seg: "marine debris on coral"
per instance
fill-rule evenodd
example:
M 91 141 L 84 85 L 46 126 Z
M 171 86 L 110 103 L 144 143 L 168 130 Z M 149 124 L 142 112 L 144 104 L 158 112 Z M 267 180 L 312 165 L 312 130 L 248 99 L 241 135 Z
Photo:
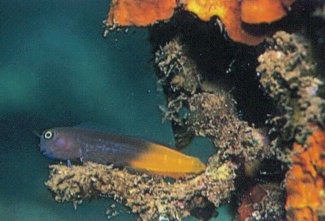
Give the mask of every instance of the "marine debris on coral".
M 131 0 L 112 0 L 110 8 L 107 18 L 104 22 L 111 30 L 117 27 L 134 25 L 139 26 L 145 26 L 153 24 L 159 21 L 166 21 L 172 17 L 175 10 L 185 10 L 195 14 L 197 16 L 202 20 L 207 21 L 214 17 L 218 17 L 224 26 L 230 38 L 235 41 L 250 45 L 256 45 L 263 41 L 264 37 L 249 32 L 243 27 L 242 22 L 253 24 L 268 23 L 278 20 L 286 15 L 295 0 L 245 0 L 241 1 L 235 0 L 182 0 L 178 1 L 174 0 L 145 0 L 141 1 Z
M 184 217 L 189 216 L 192 210 L 196 208 L 204 209 L 204 205 L 213 204 L 212 210 L 223 202 L 230 200 L 230 194 L 234 189 L 234 180 L 236 176 L 235 172 L 237 165 L 229 161 L 221 161 L 218 155 L 214 155 L 209 160 L 205 173 L 195 177 L 189 177 L 185 179 L 179 179 L 172 183 L 167 181 L 160 177 L 154 177 L 144 174 L 140 175 L 131 173 L 124 169 L 120 169 L 105 165 L 89 162 L 81 166 L 75 165 L 71 167 L 59 164 L 50 166 L 50 176 L 45 185 L 53 192 L 56 201 L 63 202 L 68 201 L 73 202 L 76 207 L 79 204 L 84 200 L 101 197 L 110 197 L 117 201 L 122 203 L 134 213 L 138 214 L 142 220 L 157 220 L 161 216 L 167 217 L 171 220 L 180 220 Z M 211 207 L 206 208 L 211 210 Z

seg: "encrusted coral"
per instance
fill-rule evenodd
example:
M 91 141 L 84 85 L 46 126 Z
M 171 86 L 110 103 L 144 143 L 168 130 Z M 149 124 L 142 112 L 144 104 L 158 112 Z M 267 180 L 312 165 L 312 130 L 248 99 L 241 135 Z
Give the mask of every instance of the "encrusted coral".
M 286 15 L 290 7 L 294 0 L 245 0 L 241 1 L 235 0 L 182 0 L 178 1 L 174 0 L 144 0 L 140 1 L 132 0 L 113 0 L 108 15 L 106 22 L 105 20 L 106 25 L 110 27 L 135 25 L 140 26 L 146 26 L 162 20 L 167 20 L 171 18 L 176 8 L 180 9 L 184 9 L 195 14 L 201 19 L 205 21 L 209 21 L 213 17 L 217 16 L 224 25 L 230 38 L 235 41 L 251 45 L 255 45 L 261 42 L 265 38 L 262 36 L 254 35 L 243 28 L 242 21 L 248 23 L 256 24 L 264 22 L 271 22 L 279 19 Z
M 287 192 L 286 207 L 288 220 L 293 221 L 313 220 L 313 221 L 325 219 L 325 204 L 324 197 L 325 189 L 324 185 L 325 173 L 325 160 L 324 156 L 325 150 L 325 130 L 316 128 L 315 129 L 306 141 L 306 148 L 302 145 L 295 143 L 293 147 L 293 150 L 291 155 L 292 165 L 285 178 Z
M 290 34 L 283 32 L 279 32 L 272 37 L 274 38 L 268 40 L 269 45 L 265 53 L 258 58 L 260 64 L 257 70 L 261 75 L 260 81 L 266 91 L 275 102 L 277 107 L 277 111 L 269 123 L 273 126 L 269 133 L 273 139 L 272 143 L 273 148 L 287 152 L 286 161 L 291 165 L 285 179 L 287 193 L 286 206 L 288 220 L 318 220 L 324 217 L 324 201 L 323 197 L 324 191 L 324 165 L 325 137 L 323 128 L 325 120 L 324 110 L 325 100 L 318 96 L 318 88 L 322 83 L 315 75 L 315 68 L 312 59 L 310 48 L 307 40 L 296 34 Z M 321 125 L 318 129 L 316 125 Z
M 273 37 L 267 40 L 269 45 L 264 53 L 259 56 L 258 60 L 261 64 L 257 67 L 257 71 L 260 75 L 260 81 L 267 94 L 271 97 L 277 105 L 278 111 L 273 118 L 269 122 L 273 127 L 270 133 L 273 137 L 276 134 L 277 139 L 273 140 L 273 144 L 277 146 L 284 145 L 286 141 L 290 144 L 294 142 L 303 143 L 307 135 L 311 133 L 310 129 L 307 125 L 311 123 L 316 124 L 322 123 L 325 119 L 324 110 L 324 100 L 316 95 L 319 87 L 322 83 L 319 79 L 315 77 L 315 67 L 311 55 L 310 46 L 305 39 L 298 35 L 281 32 L 277 32 Z
M 167 108 L 163 110 L 165 118 L 186 129 L 180 131 L 185 131 L 190 135 L 194 134 L 197 136 L 208 137 L 218 149 L 225 156 L 233 155 L 246 161 L 250 161 L 259 158 L 263 158 L 267 153 L 267 142 L 265 142 L 263 132 L 249 126 L 247 122 L 242 121 L 238 119 L 235 108 L 234 101 L 230 94 L 226 93 L 220 86 L 210 85 L 206 82 L 202 81 L 202 77 L 196 66 L 195 62 L 187 55 L 186 49 L 179 39 L 174 39 L 161 48 L 156 53 L 155 60 L 160 71 L 159 76 L 159 80 L 164 86 L 167 96 L 168 103 Z M 184 139 L 184 135 L 179 135 L 176 138 L 180 137 Z
M 250 127 L 247 122 L 241 121 L 238 119 L 231 102 L 226 94 L 222 91 L 218 92 L 210 93 L 205 92 L 196 94 L 189 99 L 189 106 L 190 116 L 186 123 L 195 133 L 198 136 L 208 137 L 221 152 L 226 156 L 231 155 L 244 158 L 246 162 L 264 158 L 267 154 L 268 145 L 264 140 L 263 133 L 254 128 Z
M 181 93 L 188 94 L 193 94 L 197 92 L 200 88 L 201 77 L 198 72 L 195 66 L 195 62 L 190 58 L 186 54 L 186 49 L 179 39 L 175 39 L 168 42 L 165 46 L 160 48 L 155 54 L 155 61 L 160 71 L 159 79 L 160 78 L 159 82 L 165 85 L 168 83 L 170 84 L 170 92 L 176 96 Z
M 172 220 L 178 220 L 189 215 L 191 211 L 197 208 L 205 209 L 205 205 L 213 204 L 216 208 L 221 202 L 229 200 L 230 192 L 234 190 L 234 184 L 236 165 L 229 161 L 222 162 L 219 157 L 216 155 L 209 159 L 206 171 L 202 174 L 195 177 L 191 177 L 184 179 L 180 179 L 173 182 L 166 181 L 160 177 L 154 177 L 144 174 L 140 175 L 131 173 L 124 169 L 113 168 L 110 166 L 93 163 L 86 163 L 81 166 L 76 165 L 71 167 L 63 165 L 50 165 L 50 178 L 46 183 L 47 187 L 53 192 L 55 199 L 60 202 L 69 201 L 73 202 L 75 206 L 84 200 L 99 197 L 106 197 L 113 198 L 117 201 L 122 203 L 134 213 L 138 214 L 142 220 L 158 220 L 159 217 L 166 217 Z

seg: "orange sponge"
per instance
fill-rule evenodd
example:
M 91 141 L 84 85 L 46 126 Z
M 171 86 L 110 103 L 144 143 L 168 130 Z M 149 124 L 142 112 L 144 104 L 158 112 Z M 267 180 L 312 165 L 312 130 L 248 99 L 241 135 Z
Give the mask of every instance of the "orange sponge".
M 293 165 L 286 175 L 286 183 L 287 197 L 286 201 L 287 219 L 299 221 L 306 220 L 311 220 L 315 221 L 318 220 L 318 213 L 325 214 L 325 206 L 321 196 L 324 192 L 324 178 L 325 160 L 324 156 L 325 150 L 325 130 L 320 129 L 316 129 L 308 138 L 306 142 L 306 148 L 298 144 L 294 144 L 292 153 L 292 161 Z
M 109 25 L 114 25 L 127 26 L 131 25 L 142 26 L 146 26 L 160 20 L 164 20 L 169 18 L 173 15 L 176 4 L 176 0 L 112 0 L 106 23 Z
M 289 10 L 291 5 L 294 1 L 295 0 L 243 0 L 241 4 L 241 20 L 246 23 L 254 24 L 261 23 L 268 23 L 280 19 L 286 15 L 288 10 Z
M 271 22 L 279 19 L 286 15 L 291 5 L 295 0 L 217 0 L 133 0 L 112 0 L 111 5 L 106 22 L 107 26 L 127 26 L 131 25 L 142 26 L 146 26 L 154 23 L 157 21 L 166 20 L 172 17 L 175 8 L 181 8 L 196 14 L 201 20 L 208 21 L 214 16 L 218 17 L 224 25 L 229 36 L 232 40 L 250 45 L 255 45 L 261 42 L 264 38 L 264 36 L 257 36 L 247 32 L 245 30 L 242 26 L 242 22 L 253 24 L 256 24 L 264 22 Z

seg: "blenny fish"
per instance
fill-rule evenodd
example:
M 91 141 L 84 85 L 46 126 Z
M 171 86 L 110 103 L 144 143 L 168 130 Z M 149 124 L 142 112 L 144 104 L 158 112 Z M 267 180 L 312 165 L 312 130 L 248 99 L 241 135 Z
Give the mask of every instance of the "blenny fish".
M 196 174 L 205 170 L 206 166 L 199 159 L 182 153 L 160 144 L 155 143 L 139 138 L 115 134 L 99 130 L 74 127 L 59 127 L 46 130 L 42 133 L 40 140 L 40 149 L 41 153 L 50 158 L 58 160 L 77 161 L 90 161 L 102 164 L 112 164 L 118 167 L 124 167 L 134 169 L 138 171 L 144 171 L 153 174 L 176 178 L 185 176 L 189 174 Z

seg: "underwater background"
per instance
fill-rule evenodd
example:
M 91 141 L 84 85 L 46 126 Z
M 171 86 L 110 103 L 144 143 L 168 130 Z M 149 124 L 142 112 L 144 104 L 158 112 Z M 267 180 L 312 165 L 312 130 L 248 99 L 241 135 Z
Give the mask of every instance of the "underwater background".
M 101 22 L 107 14 L 108 1 L 62 1 L 16 0 L 0 2 L 1 19 L 0 24 L 0 122 L 0 220 L 107 220 L 104 210 L 114 201 L 100 199 L 82 203 L 75 212 L 71 203 L 56 203 L 44 183 L 48 177 L 48 165 L 54 161 L 41 156 L 38 147 L 38 138 L 32 133 L 36 130 L 39 134 L 43 129 L 59 126 L 71 126 L 86 122 L 103 125 L 115 132 L 142 137 L 172 146 L 174 145 L 171 128 L 168 122 L 162 123 L 158 106 L 164 104 L 165 100 L 161 88 L 157 85 L 152 60 L 151 48 L 148 39 L 147 29 L 132 29 L 127 32 L 112 33 L 103 39 L 103 26 Z M 213 151 L 212 144 L 202 139 L 196 139 L 185 152 L 197 156 L 206 161 L 208 155 Z M 135 216 L 127 214 L 127 209 L 119 208 L 120 214 L 110 220 L 136 220 Z M 218 217 L 214 220 L 231 220 L 231 214 L 228 207 L 220 207 Z M 204 153 L 194 146 L 211 146 Z M 187 218 L 183 220 L 196 220 L 193 218 Z

